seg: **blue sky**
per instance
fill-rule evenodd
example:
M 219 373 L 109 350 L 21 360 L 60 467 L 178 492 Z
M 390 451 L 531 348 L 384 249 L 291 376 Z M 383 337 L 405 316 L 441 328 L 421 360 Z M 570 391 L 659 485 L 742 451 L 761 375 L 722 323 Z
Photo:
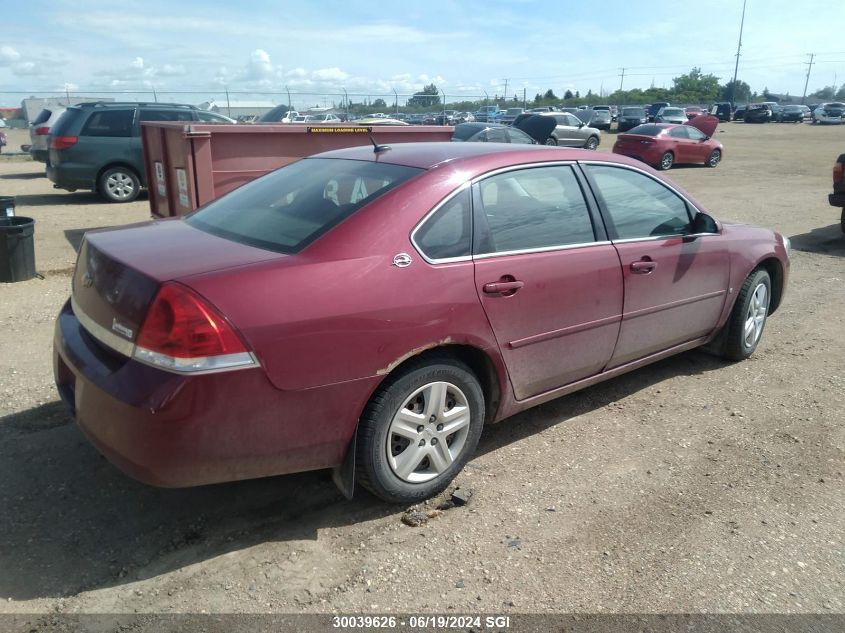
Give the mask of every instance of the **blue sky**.
M 500 95 L 526 92 L 529 98 L 551 87 L 560 97 L 566 89 L 609 93 L 620 86 L 620 68 L 625 67 L 624 88 L 672 85 L 672 78 L 696 66 L 727 81 L 732 75 L 743 0 L 703 0 L 696 2 L 605 2 L 502 0 L 447 2 L 432 0 L 378 2 L 350 0 L 276 1 L 121 0 L 112 4 L 99 0 L 31 0 L 3 10 L 4 35 L 0 44 L 0 103 L 15 104 L 27 93 L 69 90 L 93 94 L 109 90 L 196 91 L 178 100 L 196 102 L 220 94 L 224 86 L 233 91 L 292 93 L 293 105 L 319 104 L 318 94 L 348 92 L 354 101 L 381 96 L 392 104 L 394 91 L 407 96 L 432 81 L 451 99 L 458 96 Z M 739 77 L 756 90 L 802 94 L 809 52 L 817 53 L 808 91 L 827 85 L 845 83 L 845 42 L 842 38 L 843 17 L 790 0 L 748 0 Z M 253 97 L 286 103 L 286 93 Z

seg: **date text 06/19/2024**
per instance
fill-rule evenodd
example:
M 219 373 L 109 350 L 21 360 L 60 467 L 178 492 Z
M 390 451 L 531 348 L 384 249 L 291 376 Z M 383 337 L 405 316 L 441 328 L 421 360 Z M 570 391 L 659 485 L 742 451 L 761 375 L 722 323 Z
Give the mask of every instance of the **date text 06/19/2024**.
M 510 617 L 502 615 L 430 615 L 393 616 L 363 615 L 336 615 L 332 617 L 332 627 L 338 629 L 391 629 L 402 628 L 422 630 L 447 628 L 464 629 L 472 627 L 482 630 L 497 629 L 506 629 L 510 627 Z

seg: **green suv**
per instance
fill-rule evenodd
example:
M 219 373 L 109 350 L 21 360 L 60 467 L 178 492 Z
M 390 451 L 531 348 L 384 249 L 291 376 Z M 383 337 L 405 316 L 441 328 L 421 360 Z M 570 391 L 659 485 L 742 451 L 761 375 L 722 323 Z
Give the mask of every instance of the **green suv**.
M 145 171 L 140 133 L 140 123 L 144 121 L 164 121 L 218 123 L 231 123 L 231 119 L 216 113 L 202 110 L 190 105 L 157 103 L 119 102 L 85 103 L 68 107 L 51 129 L 47 167 L 47 177 L 54 183 L 54 187 L 71 191 L 79 189 L 94 190 L 109 202 L 128 202 L 135 199 L 147 182 Z

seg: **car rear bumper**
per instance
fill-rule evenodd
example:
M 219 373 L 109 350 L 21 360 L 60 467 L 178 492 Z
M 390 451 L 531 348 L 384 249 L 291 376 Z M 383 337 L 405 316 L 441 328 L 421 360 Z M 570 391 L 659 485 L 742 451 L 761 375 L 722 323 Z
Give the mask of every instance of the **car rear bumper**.
M 45 163 L 47 162 L 49 153 L 47 149 L 40 149 L 30 148 L 30 155 L 33 160 Z
M 829 194 L 829 202 L 831 206 L 845 208 L 845 192 L 838 192 Z
M 654 165 L 658 164 L 662 155 L 662 151 L 653 147 L 644 146 L 643 149 L 636 149 L 628 147 L 618 149 L 615 146 L 612 151 L 614 153 L 630 157 L 646 163 L 650 165 Z
M 360 410 L 374 385 L 362 380 L 299 391 L 284 392 L 274 388 L 261 368 L 186 377 L 151 367 L 108 351 L 82 328 L 68 301 L 58 316 L 54 339 L 54 375 L 58 391 L 75 416 L 81 430 L 112 463 L 133 478 L 159 487 L 183 487 L 333 467 L 341 462 L 356 426 Z
M 46 174 L 48 178 L 57 188 L 69 190 L 75 190 L 79 189 L 92 190 L 96 190 L 95 175 L 91 175 L 91 167 L 87 165 L 82 165 L 75 163 L 67 162 L 55 163 L 51 160 L 47 160 Z

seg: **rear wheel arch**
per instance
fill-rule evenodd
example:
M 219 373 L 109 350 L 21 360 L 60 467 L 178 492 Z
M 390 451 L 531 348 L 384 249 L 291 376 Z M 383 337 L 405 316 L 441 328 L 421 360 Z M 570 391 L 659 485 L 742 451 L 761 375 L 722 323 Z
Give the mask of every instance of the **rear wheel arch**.
M 138 170 L 128 163 L 119 161 L 117 162 L 111 162 L 102 166 L 98 171 L 95 179 L 95 183 L 99 183 L 100 179 L 105 172 L 113 168 L 121 168 L 126 169 L 134 173 L 141 183 L 142 188 L 146 186 L 144 181 L 143 174 L 138 172 Z
M 493 361 L 488 354 L 477 347 L 471 345 L 457 344 L 446 344 L 426 349 L 407 358 L 392 368 L 374 388 L 364 405 L 364 409 L 386 382 L 404 374 L 413 369 L 429 362 L 433 364 L 445 360 L 455 360 L 465 364 L 479 382 L 485 397 L 485 423 L 494 420 L 500 408 L 502 389 L 499 374 Z

